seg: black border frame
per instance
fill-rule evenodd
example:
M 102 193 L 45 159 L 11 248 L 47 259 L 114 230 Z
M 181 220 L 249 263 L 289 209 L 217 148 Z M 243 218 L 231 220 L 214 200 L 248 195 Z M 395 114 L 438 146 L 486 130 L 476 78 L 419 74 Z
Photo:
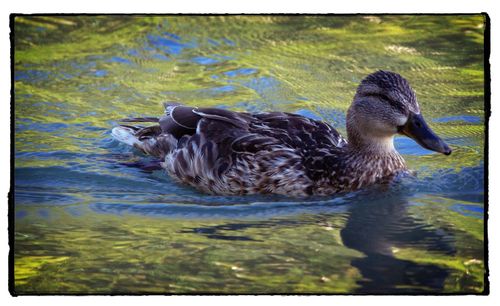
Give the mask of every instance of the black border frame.
M 168 13 L 164 14 L 136 13 L 38 13 L 31 14 L 13 13 L 9 14 L 10 42 L 10 72 L 11 79 L 10 102 L 10 187 L 8 195 L 8 230 L 9 244 L 8 267 L 8 290 L 12 297 L 23 296 L 134 296 L 154 295 L 159 296 L 249 296 L 263 295 L 314 296 L 381 296 L 387 296 L 391 295 L 404 296 L 453 296 L 476 295 L 489 295 L 490 291 L 489 273 L 488 223 L 489 199 L 488 195 L 489 189 L 488 179 L 489 161 L 489 121 L 491 114 L 491 84 L 490 57 L 491 37 L 490 30 L 491 26 L 489 15 L 485 12 L 479 13 L 356 13 L 348 14 L 322 13 L 318 14 L 308 13 L 265 13 L 261 14 L 255 13 L 186 13 L 176 14 Z M 15 139 L 15 92 L 14 88 L 15 56 L 15 18 L 19 16 L 147 16 L 389 16 L 397 16 L 413 15 L 422 16 L 457 16 L 482 15 L 484 19 L 484 55 L 483 59 L 484 65 L 484 116 L 485 132 L 484 155 L 484 179 L 485 183 L 484 196 L 485 213 L 484 218 L 484 260 L 485 264 L 484 287 L 483 292 L 475 293 L 389 293 L 293 293 L 280 292 L 272 293 L 247 293 L 224 293 L 210 292 L 182 293 L 119 292 L 101 293 L 58 293 L 20 294 L 16 292 L 14 282 L 15 214 L 15 179 L 14 175 Z

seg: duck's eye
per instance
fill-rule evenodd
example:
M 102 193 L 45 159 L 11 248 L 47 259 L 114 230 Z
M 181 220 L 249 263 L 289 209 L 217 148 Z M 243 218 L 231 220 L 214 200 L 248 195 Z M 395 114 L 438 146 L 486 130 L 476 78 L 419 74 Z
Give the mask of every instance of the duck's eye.
M 416 127 L 421 128 L 422 127 L 422 123 L 420 121 L 416 120 L 414 120 L 414 123 Z

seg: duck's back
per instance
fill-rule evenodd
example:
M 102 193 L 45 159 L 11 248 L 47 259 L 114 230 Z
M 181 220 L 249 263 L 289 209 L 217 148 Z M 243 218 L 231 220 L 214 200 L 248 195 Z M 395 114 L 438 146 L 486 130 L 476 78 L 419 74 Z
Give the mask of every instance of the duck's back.
M 206 192 L 221 194 L 273 193 L 301 196 L 312 194 L 316 181 L 323 177 L 325 156 L 333 156 L 346 145 L 345 139 L 334 129 L 325 123 L 294 114 L 279 112 L 261 113 L 255 114 L 236 112 L 214 108 L 194 108 L 178 105 L 166 105 L 166 115 L 160 118 L 157 126 L 148 127 L 145 133 L 143 128 L 133 132 L 142 136 L 142 145 L 135 145 L 149 153 L 166 159 L 162 165 L 174 178 Z

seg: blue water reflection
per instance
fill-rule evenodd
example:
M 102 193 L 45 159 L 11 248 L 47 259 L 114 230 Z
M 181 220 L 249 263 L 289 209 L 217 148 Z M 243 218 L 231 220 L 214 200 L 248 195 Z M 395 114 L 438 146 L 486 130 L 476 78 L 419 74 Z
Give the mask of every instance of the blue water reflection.
M 154 47 L 165 52 L 165 53 L 170 54 L 178 55 L 186 48 L 192 48 L 196 46 L 192 44 L 186 44 L 178 42 L 174 40 L 169 39 L 160 36 L 151 34 L 147 36 L 148 40 L 149 43 Z
M 258 72 L 258 70 L 254 68 L 240 68 L 238 69 L 237 69 L 229 71 L 225 71 L 224 74 L 227 76 L 233 78 L 231 77 L 244 76 L 254 74 Z
M 192 61 L 198 64 L 203 65 L 211 65 L 219 63 L 219 60 L 207 57 L 199 56 L 197 57 L 192 58 Z

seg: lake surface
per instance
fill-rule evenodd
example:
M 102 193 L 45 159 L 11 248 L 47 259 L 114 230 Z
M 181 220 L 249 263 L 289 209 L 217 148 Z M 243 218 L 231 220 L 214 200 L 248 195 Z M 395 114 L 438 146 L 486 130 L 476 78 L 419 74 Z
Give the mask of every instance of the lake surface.
M 14 233 L 14 289 L 17 294 L 114 293 L 482 293 L 485 287 L 484 220 L 484 154 L 485 136 L 483 15 L 457 16 L 61 16 L 19 16 L 15 18 L 14 99 L 15 132 Z M 147 157 L 111 138 L 110 131 L 121 117 L 161 115 L 163 101 L 177 101 L 194 106 L 209 106 L 248 111 L 285 111 L 327 121 L 345 135 L 345 114 L 361 78 L 378 69 L 396 71 L 408 79 L 417 93 L 422 112 L 433 129 L 453 148 L 453 155 L 446 156 L 423 149 L 410 139 L 397 137 L 394 143 L 418 177 L 400 179 L 387 189 L 376 187 L 336 197 L 297 199 L 278 196 L 255 196 L 235 197 L 206 195 L 174 182 L 161 171 L 146 171 L 129 165 L 149 161 Z

